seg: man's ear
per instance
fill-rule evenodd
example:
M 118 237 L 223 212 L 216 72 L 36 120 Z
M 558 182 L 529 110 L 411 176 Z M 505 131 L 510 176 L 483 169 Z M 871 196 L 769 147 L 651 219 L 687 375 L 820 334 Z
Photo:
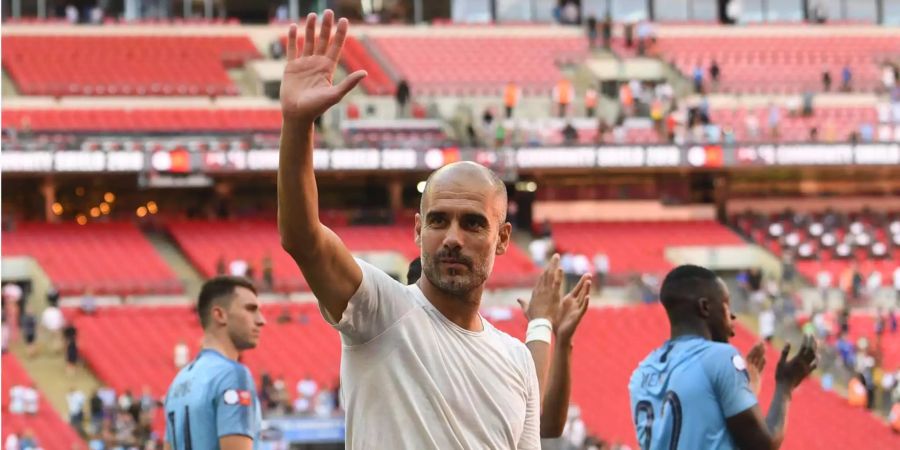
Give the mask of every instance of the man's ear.
M 712 305 L 709 299 L 705 297 L 700 297 L 697 301 L 697 305 L 698 311 L 701 317 L 706 318 L 711 317 L 711 309 Z
M 510 242 L 512 226 L 509 222 L 504 222 L 499 229 L 499 237 L 498 242 L 495 253 L 497 255 L 501 255 L 505 254 L 508 248 Z
M 213 303 L 210 310 L 210 315 L 212 322 L 218 324 L 222 324 L 226 323 L 227 319 L 227 313 L 224 307 L 221 305 Z
M 421 248 L 421 228 L 422 226 L 420 213 L 416 213 L 415 218 L 414 237 L 416 245 Z

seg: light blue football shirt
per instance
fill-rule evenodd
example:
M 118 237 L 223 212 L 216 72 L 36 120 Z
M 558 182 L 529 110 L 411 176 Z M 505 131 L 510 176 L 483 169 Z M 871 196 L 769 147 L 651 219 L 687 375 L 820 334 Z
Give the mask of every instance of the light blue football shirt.
M 744 359 L 731 344 L 713 342 L 699 336 L 682 336 L 668 341 L 642 361 L 632 375 L 629 385 L 632 414 L 641 450 L 729 450 L 737 448 L 726 426 L 726 419 L 757 405 L 757 400 L 749 386 L 749 377 Z
M 166 440 L 173 450 L 196 450 L 219 449 L 219 438 L 230 435 L 243 435 L 254 439 L 254 449 L 258 448 L 261 414 L 260 406 L 251 374 L 245 366 L 212 349 L 204 349 L 189 365 L 180 370 L 168 390 L 165 401 L 166 427 Z

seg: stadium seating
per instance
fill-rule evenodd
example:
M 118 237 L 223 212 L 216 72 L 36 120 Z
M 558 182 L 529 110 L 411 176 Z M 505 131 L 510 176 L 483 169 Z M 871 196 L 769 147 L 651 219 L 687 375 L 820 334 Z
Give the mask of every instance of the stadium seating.
M 873 138 L 877 140 L 875 132 L 879 121 L 877 108 L 873 107 L 823 107 L 813 109 L 813 115 L 806 117 L 799 115 L 792 115 L 786 108 L 780 108 L 780 120 L 778 128 L 778 140 L 784 142 L 810 142 L 810 131 L 814 126 L 817 130 L 817 142 L 846 142 L 854 131 L 859 133 L 863 125 L 872 126 Z M 766 106 L 749 110 L 739 109 L 720 109 L 711 111 L 711 121 L 725 128 L 733 129 L 738 142 L 773 141 L 769 129 L 769 110 Z M 747 117 L 752 115 L 756 117 L 759 132 L 754 136 L 748 132 Z
M 563 76 L 556 63 L 580 61 L 587 56 L 587 41 L 579 37 L 566 38 L 504 37 L 483 36 L 450 38 L 446 37 L 425 37 L 373 36 L 369 39 L 373 46 L 397 72 L 399 76 L 407 80 L 414 94 L 450 95 L 499 94 L 504 86 L 511 81 L 518 83 L 525 94 L 547 94 Z
M 705 36 L 663 36 L 648 50 L 648 54 L 655 55 L 672 64 L 688 78 L 692 77 L 696 64 L 703 70 L 704 81 L 709 82 L 708 68 L 714 59 L 721 68 L 719 91 L 742 93 L 796 93 L 806 91 L 822 91 L 822 74 L 826 69 L 832 74 L 832 92 L 840 88 L 842 67 L 847 63 L 852 70 L 852 89 L 858 91 L 874 91 L 880 83 L 878 64 L 898 56 L 896 36 L 840 35 L 778 35 L 776 31 L 749 36 L 736 36 L 729 34 L 712 34 Z M 633 55 L 637 48 L 626 49 L 622 40 L 614 40 L 613 50 L 624 56 Z
M 627 387 L 631 372 L 644 357 L 668 337 L 667 320 L 661 306 L 652 305 L 635 307 L 590 309 L 574 341 L 572 400 L 579 405 L 589 430 L 607 440 L 635 444 Z M 146 383 L 156 395 L 163 393 L 176 372 L 173 366 L 173 347 L 183 339 L 196 354 L 200 333 L 196 318 L 188 307 L 126 307 L 103 309 L 95 316 L 75 316 L 85 360 L 102 379 L 118 390 L 129 389 L 135 391 Z M 322 386 L 334 386 L 339 373 L 340 345 L 338 334 L 326 324 L 314 304 L 264 305 L 263 311 L 268 321 L 258 349 L 244 353 L 243 358 L 258 379 L 264 371 L 275 377 L 283 376 L 291 398 L 296 397 L 295 382 L 308 375 Z M 795 392 L 790 412 L 788 437 L 784 447 L 796 450 L 831 448 L 857 448 L 858 442 L 868 442 L 871 449 L 886 450 L 900 446 L 900 436 L 892 435 L 888 427 L 866 412 L 852 408 L 837 395 L 822 391 L 814 378 L 808 381 Z M 761 398 L 763 410 L 767 409 L 773 390 L 772 379 L 779 351 L 769 347 Z M 527 326 L 524 318 L 516 308 L 510 320 L 493 322 L 497 327 L 521 339 Z M 743 352 L 757 339 L 739 324 L 734 342 Z M 285 308 L 293 322 L 278 324 L 276 318 Z
M 20 93 L 30 95 L 234 95 L 240 93 L 227 74 L 226 68 L 242 66 L 246 60 L 261 57 L 258 51 L 247 36 L 186 36 L 170 37 L 148 36 L 117 36 L 115 40 L 104 36 L 16 36 L 3 36 L 2 43 L 4 48 L 3 67 L 15 83 Z
M 130 223 L 94 223 L 84 226 L 71 223 L 59 224 L 23 223 L 17 225 L 15 231 L 3 231 L 3 256 L 29 256 L 34 258 L 47 274 L 54 285 L 62 295 L 79 295 L 91 288 L 95 294 L 169 294 L 181 292 L 182 287 L 176 276 L 137 227 Z
M 187 108 L 159 108 L 71 109 L 3 109 L 2 127 L 22 127 L 26 122 L 32 132 L 63 132 L 68 133 L 81 132 L 137 133 L 156 132 L 279 132 L 281 125 L 281 110 L 277 108 L 221 108 L 209 109 Z
M 34 383 L 14 354 L 4 353 L 2 357 L 2 400 L 2 440 L 5 444 L 8 434 L 17 433 L 21 438 L 21 434 L 30 430 L 40 447 L 46 450 L 70 450 L 77 448 L 76 443 L 84 444 L 76 432 L 53 408 L 39 391 L 40 396 L 37 415 L 31 415 L 11 414 L 8 410 L 10 399 L 10 390 L 13 386 L 20 385 L 34 387 Z
M 743 243 L 740 237 L 724 226 L 713 221 L 653 222 L 636 222 L 560 222 L 552 224 L 552 237 L 560 252 L 581 253 L 591 258 L 598 253 L 604 253 L 609 257 L 612 274 L 642 273 L 663 273 L 671 269 L 671 264 L 664 258 L 665 247 L 688 246 L 742 245 Z
M 170 223 L 170 232 L 189 259 L 200 272 L 206 276 L 214 275 L 220 256 L 227 262 L 238 258 L 243 259 L 253 266 L 255 274 L 260 274 L 261 259 L 268 254 L 272 259 L 275 290 L 281 292 L 308 290 L 308 286 L 292 258 L 282 250 L 276 224 L 271 221 L 259 220 L 235 222 L 210 222 L 190 221 Z M 419 250 L 414 241 L 412 226 L 333 226 L 332 228 L 352 252 L 381 251 L 395 251 L 410 261 L 419 255 Z M 512 244 L 507 253 L 496 258 L 494 270 L 488 282 L 488 287 L 527 286 L 531 284 L 538 270 L 522 250 Z
M 858 264 L 862 275 L 866 276 L 873 271 L 880 271 L 883 285 L 889 285 L 900 256 L 900 249 L 896 245 L 900 240 L 900 224 L 896 225 L 897 231 L 893 231 L 887 224 L 875 220 L 870 216 L 859 214 L 854 220 L 862 224 L 862 233 L 853 233 L 851 221 L 839 221 L 831 228 L 822 228 L 817 236 L 812 234 L 811 228 L 814 223 L 821 224 L 824 220 L 824 214 L 812 214 L 800 225 L 793 225 L 793 219 L 782 214 L 770 216 L 755 216 L 745 214 L 733 217 L 736 228 L 747 237 L 763 247 L 779 255 L 787 251 L 797 254 L 796 266 L 799 273 L 810 281 L 814 281 L 818 273 L 823 270 L 828 271 L 832 277 L 832 286 L 837 286 L 838 282 L 854 261 Z M 876 257 L 872 251 L 879 245 L 884 248 L 884 254 Z M 863 246 L 858 239 L 858 234 L 864 234 L 869 237 L 867 243 Z M 847 254 L 842 256 L 837 250 L 845 243 Z M 777 236 L 771 233 L 773 226 L 780 227 L 781 231 Z M 825 235 L 831 235 L 834 241 L 826 244 Z M 788 238 L 792 235 L 796 238 L 795 242 Z

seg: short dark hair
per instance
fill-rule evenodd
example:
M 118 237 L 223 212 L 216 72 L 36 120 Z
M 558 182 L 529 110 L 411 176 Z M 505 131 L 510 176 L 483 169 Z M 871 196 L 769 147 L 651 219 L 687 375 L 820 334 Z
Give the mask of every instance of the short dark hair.
M 407 274 L 407 284 L 411 285 L 415 283 L 421 277 L 422 269 L 421 261 L 421 257 L 417 257 L 410 262 Z
M 717 287 L 717 275 L 704 267 L 693 265 L 681 265 L 669 272 L 665 278 L 660 289 L 660 301 L 667 310 L 676 309 L 693 301 L 700 297 L 711 295 Z
M 256 294 L 258 293 L 253 283 L 248 278 L 233 276 L 217 276 L 205 282 L 202 287 L 198 298 L 197 311 L 202 327 L 205 329 L 209 323 L 212 308 L 214 304 L 218 303 L 226 305 L 230 302 L 237 287 L 241 287 L 246 288 Z

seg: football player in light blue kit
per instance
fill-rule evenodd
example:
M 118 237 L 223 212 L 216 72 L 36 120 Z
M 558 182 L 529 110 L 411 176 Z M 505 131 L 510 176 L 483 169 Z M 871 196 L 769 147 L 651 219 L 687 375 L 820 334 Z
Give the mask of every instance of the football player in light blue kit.
M 733 334 L 728 288 L 713 272 L 699 266 L 685 265 L 673 269 L 666 277 L 661 287 L 660 298 L 670 321 L 671 338 L 642 361 L 632 375 L 629 385 L 632 413 L 641 450 L 687 450 L 778 449 L 784 437 L 786 414 L 792 391 L 816 366 L 816 344 L 813 338 L 806 337 L 798 354 L 788 361 L 790 343 L 785 346 L 777 367 L 775 377 L 776 388 L 767 417 L 763 418 L 756 396 L 758 386 L 752 389 L 747 363 L 728 341 Z M 750 372 L 762 369 L 761 346 L 750 352 L 755 360 Z
M 257 448 L 261 417 L 260 406 L 250 371 L 237 361 L 241 351 L 257 347 L 261 327 L 265 325 L 254 285 L 243 277 L 215 277 L 206 282 L 201 289 L 197 309 L 204 331 L 203 348 L 194 360 L 177 374 L 167 393 L 165 401 L 166 427 L 166 449 L 171 450 L 249 450 Z

